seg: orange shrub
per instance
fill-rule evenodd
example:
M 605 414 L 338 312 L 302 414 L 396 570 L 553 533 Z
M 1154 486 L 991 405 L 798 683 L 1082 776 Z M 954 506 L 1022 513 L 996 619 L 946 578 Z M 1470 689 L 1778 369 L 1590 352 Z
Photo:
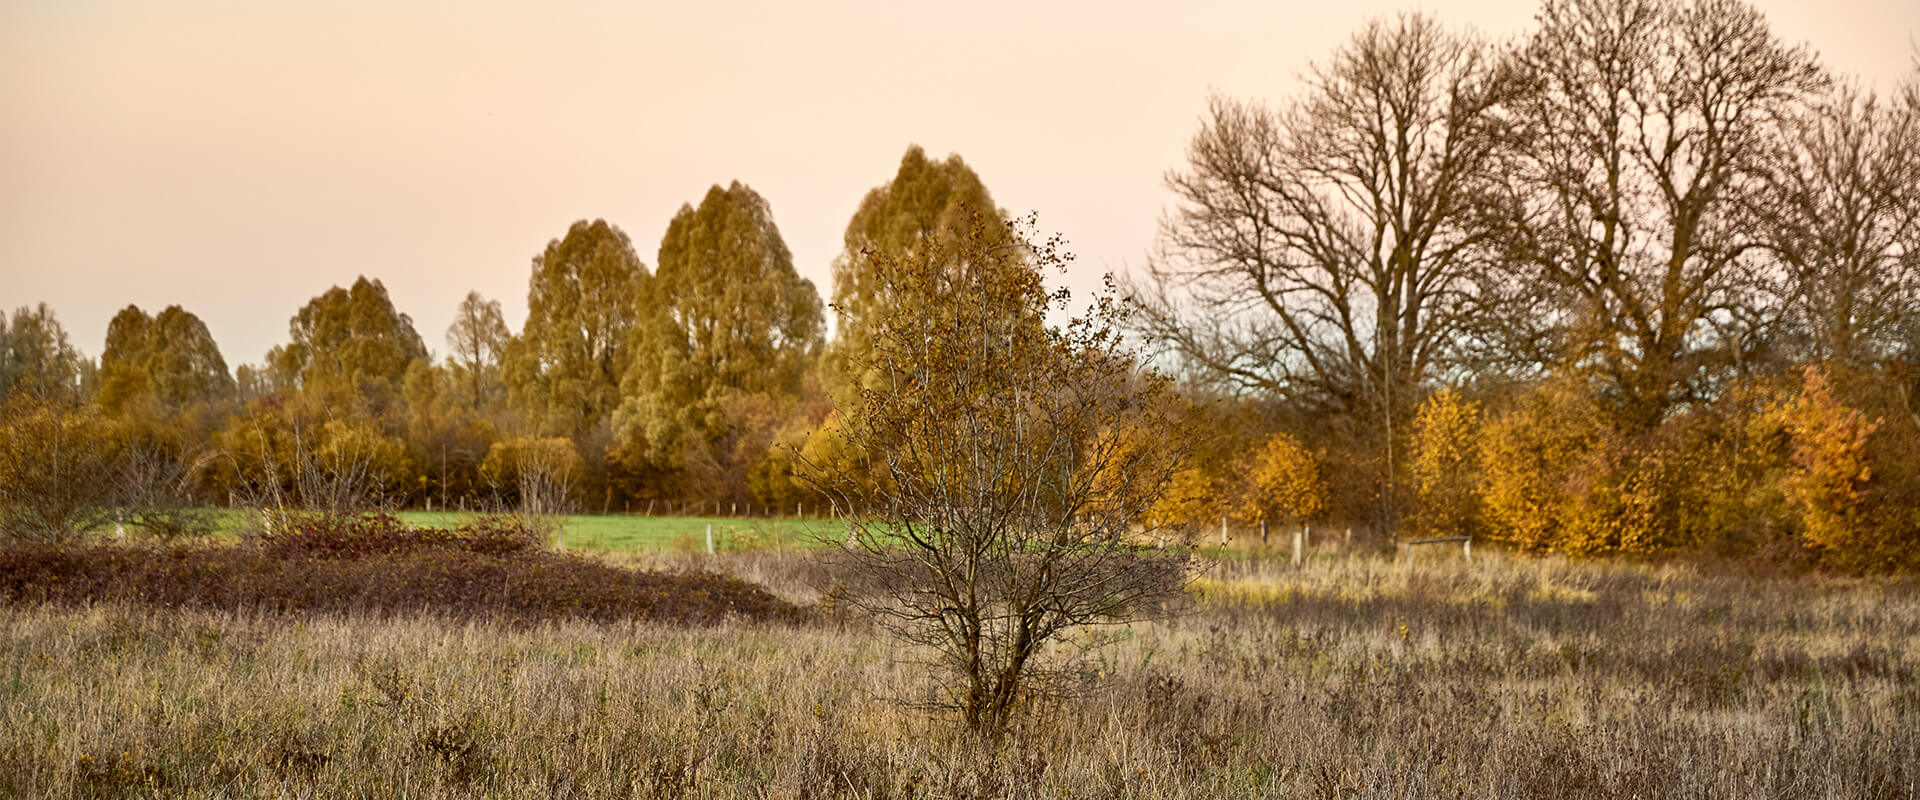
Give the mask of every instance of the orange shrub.
M 1775 409 L 1790 440 L 1791 466 L 1779 483 L 1798 518 L 1806 545 L 1834 564 L 1856 569 L 1878 568 L 1898 554 L 1883 552 L 1890 545 L 1872 523 L 1868 491 L 1876 474 L 1869 456 L 1869 440 L 1884 420 L 1868 421 L 1863 413 L 1840 401 L 1825 370 L 1811 364 L 1803 372 L 1804 386 L 1801 392 Z

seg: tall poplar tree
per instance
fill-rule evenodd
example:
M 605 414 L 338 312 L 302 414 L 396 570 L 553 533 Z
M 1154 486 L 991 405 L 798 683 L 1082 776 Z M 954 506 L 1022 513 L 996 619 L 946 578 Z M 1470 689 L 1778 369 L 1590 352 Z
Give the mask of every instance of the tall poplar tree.
M 0 400 L 15 392 L 27 392 L 41 397 L 64 400 L 72 398 L 79 388 L 86 361 L 70 344 L 67 333 L 57 320 L 51 307 L 44 302 L 32 307 L 18 307 L 10 320 L 0 313 Z
M 281 386 L 309 387 L 322 382 L 341 382 L 356 387 L 369 382 L 397 389 L 411 361 L 428 356 L 426 349 L 409 316 L 398 311 L 393 305 L 382 282 L 362 276 L 346 289 L 336 286 L 310 301 L 289 322 L 291 341 L 267 354 Z
M 632 333 L 651 278 L 625 233 L 603 220 L 575 222 L 563 238 L 551 241 L 533 261 L 528 294 L 529 314 L 520 336 L 509 345 L 505 365 L 510 400 L 537 428 L 549 433 L 579 436 L 607 418 L 619 403 L 620 381 L 628 365 Z
M 235 382 L 210 332 L 198 317 L 175 304 L 152 316 L 135 305 L 128 305 L 111 320 L 101 360 L 101 384 L 97 397 L 108 409 L 115 409 L 140 396 L 150 394 L 166 408 L 175 409 L 229 397 L 235 392 Z
M 765 199 L 737 180 L 727 187 L 712 186 L 698 207 L 684 205 L 670 224 L 659 250 L 658 271 L 653 281 L 648 324 L 637 328 L 618 424 L 623 445 L 644 441 L 653 461 L 671 465 L 688 436 L 711 441 L 729 426 L 723 401 L 734 395 L 791 396 L 798 393 L 806 367 L 817 357 L 822 340 L 823 306 L 811 282 L 799 277 Z
M 982 179 L 956 154 L 935 162 L 918 146 L 909 146 L 892 181 L 868 192 L 848 224 L 844 237 L 845 248 L 833 265 L 832 303 L 838 319 L 835 340 L 828 353 L 828 377 L 843 402 L 853 384 L 846 375 L 847 367 L 872 347 L 875 329 L 902 301 L 890 295 L 876 274 L 876 256 L 907 260 L 919 256 L 926 243 L 941 239 L 956 240 L 972 226 L 975 213 L 987 221 L 987 229 L 979 234 L 994 247 L 1013 241 Z

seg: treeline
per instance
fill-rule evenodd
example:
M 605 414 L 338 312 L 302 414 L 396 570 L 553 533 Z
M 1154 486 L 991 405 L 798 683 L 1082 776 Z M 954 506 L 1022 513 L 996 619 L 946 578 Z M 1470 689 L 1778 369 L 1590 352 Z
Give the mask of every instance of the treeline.
M 1547 0 L 1527 37 L 1491 42 L 1419 14 L 1372 22 L 1309 71 L 1301 94 L 1276 102 L 1216 97 L 1168 185 L 1175 197 L 1147 270 L 1121 285 L 1135 335 L 1181 379 L 1187 404 L 1179 431 L 1123 432 L 1143 448 L 1174 435 L 1194 454 L 1154 511 L 1159 524 L 1339 522 L 1381 537 L 1411 532 L 1474 533 L 1530 550 L 1579 554 L 1715 552 L 1877 571 L 1920 566 L 1920 370 L 1920 78 L 1886 97 L 1829 71 L 1740 0 Z M 274 496 L 311 504 L 362 491 L 401 506 L 563 502 L 589 510 L 751 506 L 784 510 L 814 499 L 796 469 L 857 470 L 837 444 L 835 416 L 872 377 L 848 373 L 898 299 L 881 292 L 872 269 L 997 208 L 982 182 L 957 156 L 935 162 L 915 147 L 854 212 L 833 270 L 830 307 L 796 272 L 765 200 L 737 182 L 678 212 L 648 267 L 624 232 L 603 221 L 579 221 L 532 260 L 526 324 L 510 331 L 495 301 L 468 294 L 437 361 L 376 279 L 325 291 L 291 317 L 289 342 L 231 374 L 201 322 L 182 309 L 122 311 L 97 365 L 75 354 L 45 306 L 16 311 L 0 344 L 0 378 L 14 438 L 96 432 L 201 503 Z
M 10 494 L 72 494 L 60 519 L 11 520 L 19 530 L 89 528 L 126 513 L 103 501 L 107 484 L 162 484 L 178 506 L 227 505 L 519 508 L 536 499 L 553 509 L 726 511 L 810 508 L 824 514 L 823 498 L 796 486 L 792 464 L 803 452 L 829 459 L 833 447 L 819 434 L 831 414 L 833 395 L 853 390 L 837 368 L 895 300 L 875 295 L 868 274 L 875 253 L 902 253 L 963 223 L 972 208 L 1000 218 L 981 180 L 956 156 L 940 162 L 911 147 L 893 180 L 868 193 L 848 226 L 845 253 L 834 264 L 840 336 L 830 347 L 825 338 L 825 305 L 812 283 L 798 276 L 767 201 L 741 182 L 715 188 L 674 215 L 650 269 L 623 230 L 603 220 L 578 221 L 531 260 L 527 320 L 517 333 L 507 327 L 499 302 L 470 292 L 459 305 L 440 360 L 376 278 L 322 291 L 289 318 L 289 339 L 256 364 L 231 370 L 200 319 L 176 305 L 153 314 L 131 305 L 113 318 L 99 362 L 81 357 L 45 304 L 0 316 L 0 387 L 9 401 L 4 434 L 17 446 L 0 470 Z M 107 474 L 130 460 L 156 464 L 166 476 Z
M 1151 271 L 1131 286 L 1144 332 L 1247 423 L 1239 426 L 1189 480 L 1188 505 L 1231 514 L 1259 495 L 1258 442 L 1274 431 L 1313 451 L 1325 492 L 1294 504 L 1333 519 L 1370 521 L 1377 530 L 1488 535 L 1528 550 L 1578 554 L 1716 552 L 1878 571 L 1920 566 L 1920 371 L 1920 71 L 1886 97 L 1830 72 L 1808 50 L 1785 43 L 1753 8 L 1737 0 L 1546 0 L 1528 37 L 1492 43 L 1417 14 L 1371 23 L 1308 73 L 1302 93 L 1279 104 L 1217 97 L 1168 185 L 1180 202 L 1166 217 Z

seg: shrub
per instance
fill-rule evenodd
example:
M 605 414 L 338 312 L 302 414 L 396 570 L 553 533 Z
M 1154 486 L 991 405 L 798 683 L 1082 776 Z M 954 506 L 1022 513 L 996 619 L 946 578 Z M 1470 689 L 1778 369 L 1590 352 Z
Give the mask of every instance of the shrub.
M 1695 543 L 1695 532 L 1686 528 L 1687 511 L 1698 504 L 1709 457 L 1701 450 L 1702 436 L 1681 416 L 1649 429 L 1633 430 L 1612 422 L 1578 383 L 1560 380 L 1529 392 L 1512 409 L 1491 419 L 1484 428 L 1479 455 L 1484 470 L 1480 490 L 1492 533 L 1524 550 L 1560 552 L 1575 556 L 1660 553 Z
M 759 620 L 799 622 L 801 610 L 742 580 L 708 573 L 676 574 L 621 569 L 581 557 L 539 549 L 525 529 L 504 518 L 482 520 L 453 530 L 409 529 L 391 517 L 373 516 L 347 520 L 307 519 L 254 545 L 171 546 L 143 543 L 31 543 L 0 549 L 0 601 L 10 603 L 123 601 L 157 606 L 300 612 L 424 613 L 525 623 L 568 618 L 602 621 L 644 620 L 687 625 L 716 623 L 731 615 Z
M 1326 510 L 1328 490 L 1315 456 L 1292 437 L 1284 433 L 1276 433 L 1247 455 L 1241 468 L 1244 479 L 1241 500 L 1243 515 L 1256 521 L 1296 521 L 1314 518 Z
M 0 411 L 0 540 L 31 541 L 60 541 L 106 524 L 114 515 L 109 499 L 115 491 L 117 446 L 105 422 L 92 408 L 74 408 L 27 393 L 16 393 Z
M 1790 464 L 1779 484 L 1789 502 L 1805 544 L 1826 563 L 1853 571 L 1879 571 L 1895 569 L 1914 560 L 1911 505 L 1886 501 L 1899 497 L 1898 481 L 1888 482 L 1881 477 L 1879 465 L 1894 460 L 1911 460 L 1909 447 L 1880 447 L 1875 435 L 1885 422 L 1883 418 L 1869 420 L 1866 414 L 1843 401 L 1826 371 L 1815 365 L 1804 368 L 1802 391 L 1772 409 L 1790 441 Z

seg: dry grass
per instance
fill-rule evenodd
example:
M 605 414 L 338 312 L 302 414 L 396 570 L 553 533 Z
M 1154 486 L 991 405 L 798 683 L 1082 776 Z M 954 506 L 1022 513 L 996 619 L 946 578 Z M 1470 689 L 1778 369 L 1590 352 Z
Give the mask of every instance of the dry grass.
M 1920 787 L 1920 592 L 1908 583 L 1771 581 L 1704 575 L 1691 569 L 1482 558 L 1470 566 L 1436 559 L 1410 570 L 1372 559 L 1321 559 L 1302 571 L 1263 561 L 1224 563 L 1197 582 L 1193 613 L 1171 622 L 1138 625 L 1105 652 L 1084 696 L 1033 711 L 1005 743 L 979 743 L 890 699 L 917 696 L 919 676 L 880 639 L 857 625 L 797 628 L 736 624 L 697 629 L 576 623 L 513 628 L 421 618 L 285 617 L 105 606 L 0 608 L 0 795 L 203 797 L 1209 797 L 1913 797 Z M 803 600 L 815 565 L 802 553 L 723 556 L 721 565 Z M 707 559 L 662 553 L 638 558 L 654 568 Z

